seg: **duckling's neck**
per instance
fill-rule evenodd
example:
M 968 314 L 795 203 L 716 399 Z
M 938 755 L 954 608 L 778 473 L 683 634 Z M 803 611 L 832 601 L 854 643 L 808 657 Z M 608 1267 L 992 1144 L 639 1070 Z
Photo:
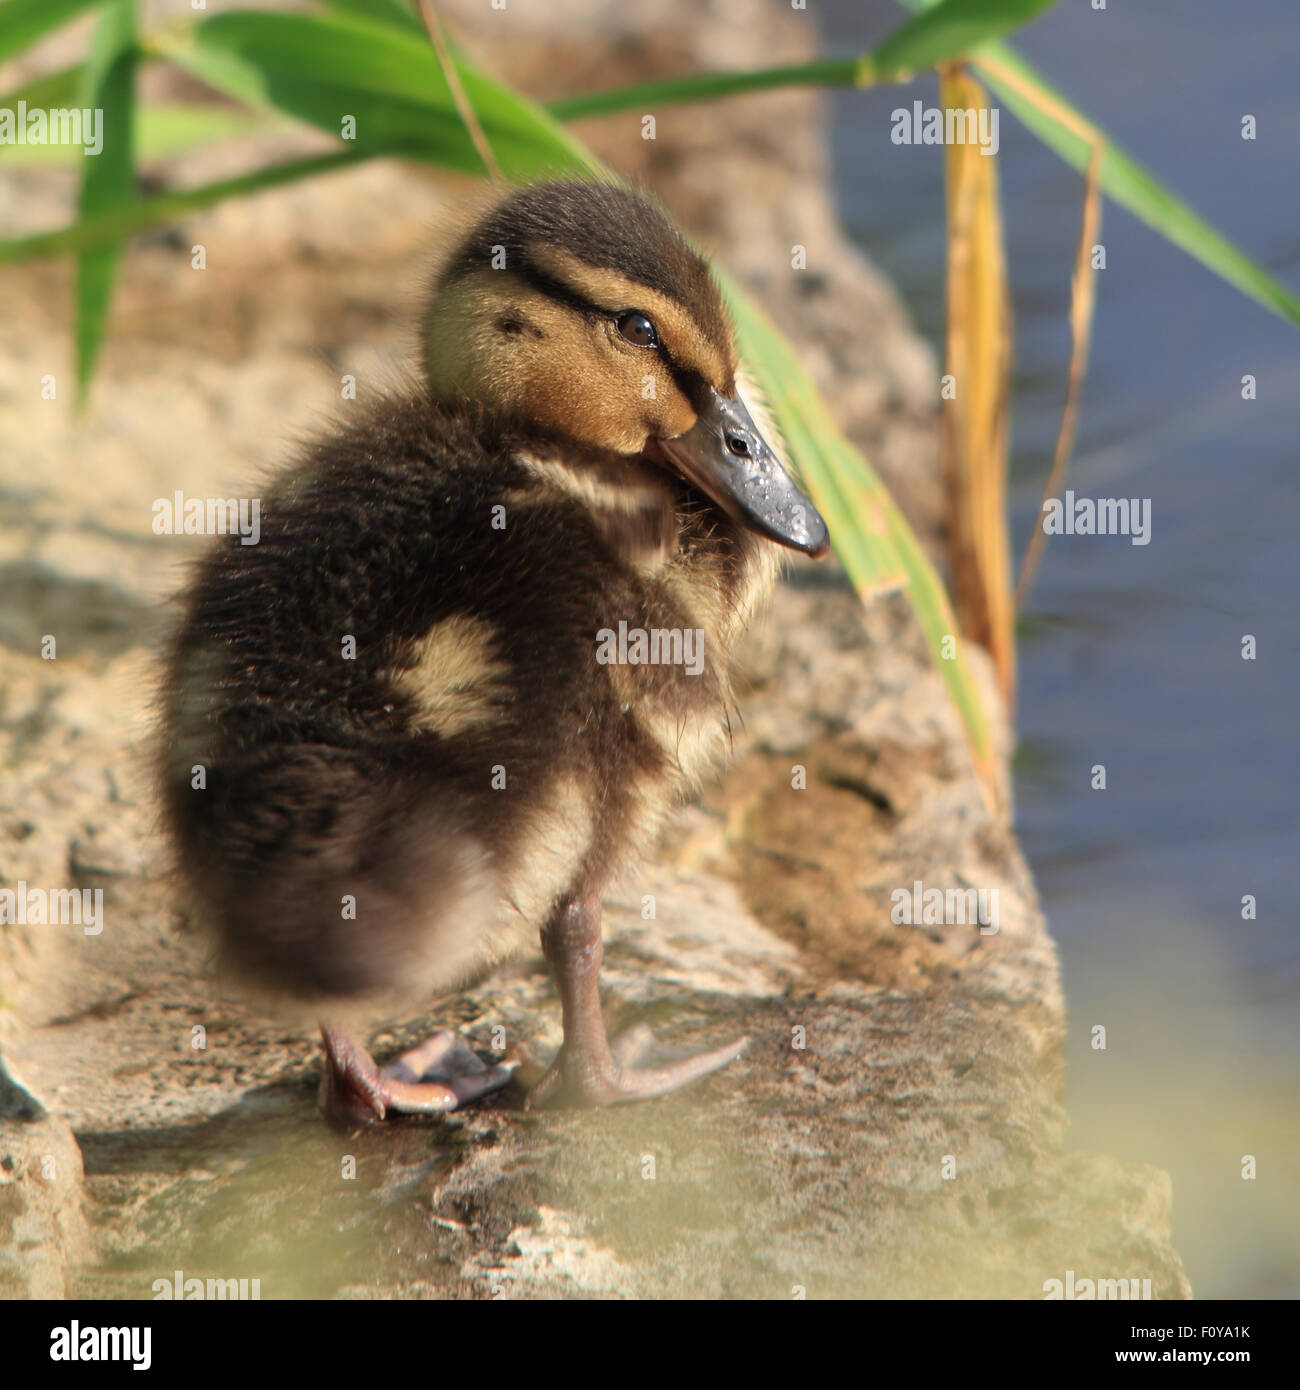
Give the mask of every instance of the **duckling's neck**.
M 757 607 L 769 596 L 782 561 L 779 547 L 735 522 L 703 493 L 648 459 L 621 455 L 555 439 L 544 443 L 534 441 L 514 454 L 535 486 L 579 505 L 615 560 L 647 581 L 666 586 L 706 625 L 723 648 L 731 650 Z

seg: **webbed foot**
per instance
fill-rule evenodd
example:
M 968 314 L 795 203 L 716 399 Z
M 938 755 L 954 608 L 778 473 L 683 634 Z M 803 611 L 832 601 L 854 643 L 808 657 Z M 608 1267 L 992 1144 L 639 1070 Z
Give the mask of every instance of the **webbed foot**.
M 516 1062 L 488 1065 L 455 1033 L 442 1030 L 381 1068 L 351 1030 L 337 1023 L 320 1025 L 326 1056 L 326 1071 L 320 1087 L 319 1104 L 329 1122 L 339 1128 L 353 1129 L 385 1119 L 390 1114 L 440 1114 L 459 1108 L 506 1086 L 511 1081 Z
M 570 1104 L 592 1106 L 659 1097 L 709 1074 L 738 1058 L 747 1046 L 747 1039 L 656 1065 L 642 1065 L 659 1046 L 649 1028 L 642 1024 L 626 1032 L 611 1046 L 607 1040 L 598 993 L 598 974 L 603 954 L 600 895 L 591 893 L 562 901 L 542 933 L 542 946 L 560 994 L 564 1020 L 564 1044 L 548 1071 L 529 1094 L 529 1108 Z
M 643 1024 L 629 1029 L 603 1051 L 594 1048 L 593 1055 L 581 1056 L 567 1041 L 543 1079 L 528 1093 L 529 1108 L 568 1105 L 593 1106 L 660 1097 L 730 1064 L 745 1052 L 749 1039 L 653 1065 L 644 1065 L 661 1046 L 650 1028 Z

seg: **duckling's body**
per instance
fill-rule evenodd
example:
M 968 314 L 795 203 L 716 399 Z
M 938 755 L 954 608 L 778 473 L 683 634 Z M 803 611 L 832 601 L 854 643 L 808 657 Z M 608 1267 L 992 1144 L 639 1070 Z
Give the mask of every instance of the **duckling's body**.
M 612 489 L 607 505 L 571 496 L 567 480 L 583 469 L 595 480 L 607 462 L 597 452 L 522 435 L 502 421 L 413 399 L 387 404 L 318 449 L 263 502 L 260 544 L 223 546 L 211 559 L 192 595 L 197 615 L 181 642 L 175 667 L 181 690 L 211 691 L 214 650 L 222 653 L 219 702 L 193 699 L 172 733 L 179 770 L 208 769 L 202 794 L 175 778 L 172 805 L 187 860 L 232 905 L 223 932 L 238 961 L 274 986 L 289 971 L 303 992 L 345 996 L 392 986 L 413 969 L 435 990 L 527 943 L 551 904 L 580 878 L 601 885 L 651 840 L 661 815 L 719 761 L 731 702 L 729 657 L 743 614 L 768 588 L 777 551 L 729 522 L 680 508 L 686 486 L 647 466 L 635 489 Z M 702 632 L 703 670 L 691 677 L 680 666 L 598 664 L 597 633 L 632 628 Z M 487 889 L 495 911 L 470 927 L 456 901 L 476 887 Z M 380 902 L 409 897 L 428 913 L 379 912 Z M 340 918 L 343 895 L 357 897 L 356 921 Z
M 222 544 L 201 565 L 171 660 L 165 773 L 167 816 L 185 873 L 235 963 L 261 983 L 334 1007 L 369 995 L 446 989 L 541 937 L 565 1005 L 566 1049 L 543 1090 L 587 1102 L 656 1094 L 731 1059 L 734 1047 L 648 1073 L 622 1067 L 606 1046 L 596 996 L 601 891 L 653 838 L 663 815 L 719 763 L 728 739 L 734 645 L 777 572 L 777 546 L 665 466 L 672 447 L 695 469 L 704 399 L 736 402 L 734 348 L 706 271 L 658 212 L 632 194 L 600 185 L 552 185 L 515 194 L 458 249 L 441 276 L 428 328 L 428 388 L 386 402 L 320 443 L 264 497 L 259 545 Z M 382 1073 L 342 1024 L 326 1024 L 328 1108 L 349 1121 L 382 1117 L 388 1109 L 446 1109 L 504 1083 L 509 1073 L 438 1045 Z M 600 244 L 580 256 L 571 222 L 620 216 L 641 260 Z M 695 333 L 646 353 L 640 308 L 642 298 Z M 784 543 L 824 549 L 819 519 Z M 599 294 L 610 294 L 618 342 L 600 315 Z M 505 268 L 483 269 L 505 246 Z

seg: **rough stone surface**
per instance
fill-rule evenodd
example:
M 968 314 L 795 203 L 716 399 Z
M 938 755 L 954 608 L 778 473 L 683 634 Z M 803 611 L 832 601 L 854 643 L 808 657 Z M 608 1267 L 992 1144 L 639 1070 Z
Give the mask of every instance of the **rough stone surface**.
M 1039 1297 L 1051 1277 L 1150 1278 L 1157 1298 L 1190 1292 L 1169 1236 L 1171 1192 L 1164 1174 L 1069 1150 L 1061 1101 L 1064 1010 L 1055 952 L 1005 813 L 989 809 L 971 772 L 959 725 L 900 598 L 863 608 L 831 566 L 798 565 L 749 647 L 751 679 L 732 770 L 607 904 L 606 1006 L 612 1024 L 646 1021 L 673 1047 L 751 1036 L 745 1059 L 677 1101 L 591 1113 L 532 1114 L 513 1095 L 440 1123 L 408 1122 L 340 1139 L 313 1114 L 320 1053 L 308 1019 L 270 1011 L 221 985 L 168 880 L 144 772 L 155 647 L 188 543 L 150 532 L 154 498 L 235 493 L 339 402 L 339 376 L 356 373 L 363 395 L 398 378 L 410 346 L 429 228 L 457 188 L 404 166 L 377 164 L 209 212 L 131 249 L 91 412 L 71 413 L 66 264 L 4 270 L 0 290 L 19 332 L 0 340 L 0 568 L 7 598 L 0 623 L 0 883 L 102 889 L 105 928 L 0 925 L 0 1045 L 46 1110 L 0 1120 L 0 1291 L 140 1297 L 179 1269 L 188 1277 L 259 1278 L 262 1297 L 956 1296 Z M 937 541 L 935 367 L 887 285 L 842 238 L 828 196 L 817 98 L 789 93 L 663 113 L 653 147 L 629 116 L 582 130 L 614 165 L 639 175 L 748 283 L 795 341 L 844 425 L 881 467 L 929 544 Z M 513 42 L 495 43 L 484 7 L 448 6 L 488 65 L 542 94 L 707 66 L 791 61 L 813 48 L 806 20 L 757 0 L 636 7 L 576 2 L 511 16 Z M 381 1058 L 434 1026 L 458 1026 L 486 1050 L 499 1030 L 544 1054 L 559 1042 L 559 1009 L 537 956 L 373 1035 Z M 999 890 L 998 933 L 891 923 L 891 893 L 914 883 Z M 0 170 L 0 205 L 33 227 L 65 217 L 74 191 L 53 175 Z M 297 137 L 191 156 L 178 177 L 211 178 L 302 147 Z M 788 269 L 795 242 L 823 269 L 802 279 Z M 87 1263 L 78 1215 L 83 1192 L 97 1251 Z M 41 1186 L 39 1156 L 54 1154 L 57 1184 Z M 58 402 L 39 399 L 45 372 L 61 382 Z M 193 243 L 208 247 L 208 271 L 189 269 Z
M 91 1255 L 90 1235 L 83 1211 L 83 1159 L 75 1137 L 66 1121 L 48 1114 L 38 1100 L 0 1066 L 0 1300 L 64 1298 L 69 1274 Z

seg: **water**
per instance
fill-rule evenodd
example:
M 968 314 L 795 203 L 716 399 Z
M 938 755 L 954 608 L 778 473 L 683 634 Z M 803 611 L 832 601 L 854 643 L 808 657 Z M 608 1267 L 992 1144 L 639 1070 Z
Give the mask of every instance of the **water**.
M 1091 367 L 1068 482 L 1081 495 L 1151 498 L 1152 541 L 1139 548 L 1124 538 L 1053 537 L 1021 625 L 1017 823 L 1062 954 L 1070 1019 L 1068 1096 L 1075 1144 L 1162 1167 L 1173 1175 L 1175 1236 L 1199 1297 L 1300 1296 L 1300 1081 L 1300 962 L 1294 891 L 1300 854 L 1300 766 L 1295 454 L 1300 396 L 1300 332 L 1221 281 L 1110 202 L 1101 228 L 1109 265 L 1099 278 Z M 1300 286 L 1300 105 L 1293 74 L 1300 51 L 1300 10 L 1289 0 L 1176 0 L 1095 11 L 1082 0 L 1052 10 L 1014 43 L 1085 114 L 1294 291 Z M 1068 358 L 1068 284 L 1081 212 L 1082 178 L 1002 111 L 1000 167 L 1017 340 L 1010 495 L 1015 556 L 1024 554 L 1054 443 Z M 855 236 L 900 287 L 922 332 L 938 345 L 943 311 L 942 149 L 890 144 L 890 111 L 917 98 L 938 104 L 934 77 L 904 87 L 834 96 L 833 149 L 842 215 Z M 856 52 L 887 31 L 905 12 L 829 0 L 825 34 L 832 52 Z M 1090 790 L 1093 764 L 1107 766 L 1107 791 Z M 1242 635 L 1257 637 L 1258 660 L 1241 660 Z M 1241 140 L 1241 117 L 1257 117 L 1258 140 Z M 1241 400 L 1241 377 L 1256 376 L 1258 400 Z M 1257 920 L 1242 920 L 1242 895 L 1256 895 Z M 1254 1155 L 1258 1177 L 1242 1179 L 1243 1155 Z M 1106 1050 L 1091 1047 L 1093 1026 L 1106 1027 Z

